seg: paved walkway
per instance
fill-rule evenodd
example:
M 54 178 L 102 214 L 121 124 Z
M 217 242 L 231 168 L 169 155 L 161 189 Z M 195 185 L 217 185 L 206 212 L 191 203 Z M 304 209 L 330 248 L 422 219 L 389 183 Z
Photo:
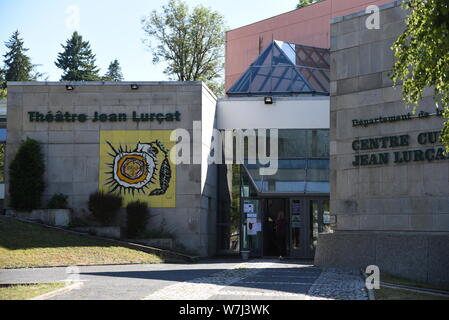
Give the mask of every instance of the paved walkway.
M 192 264 L 173 264 L 77 267 L 73 268 L 45 268 L 6 270 L 0 270 L 0 283 L 20 283 L 66 281 L 81 281 L 85 284 L 80 289 L 68 292 L 52 299 L 95 300 L 111 299 L 186 300 L 293 300 L 338 299 L 367 299 L 367 295 L 363 287 L 363 282 L 360 276 L 335 270 L 323 271 L 313 266 L 296 261 L 256 260 L 245 262 L 238 260 L 218 260 L 214 259 Z

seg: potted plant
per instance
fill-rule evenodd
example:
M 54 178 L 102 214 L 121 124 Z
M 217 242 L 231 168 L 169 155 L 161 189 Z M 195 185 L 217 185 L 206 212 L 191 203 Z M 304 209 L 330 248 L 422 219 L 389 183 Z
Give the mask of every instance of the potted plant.
M 61 193 L 55 194 L 48 200 L 47 205 L 47 209 L 43 210 L 44 212 L 44 216 L 47 216 L 46 221 L 53 225 L 66 227 L 70 225 L 71 219 L 71 211 L 68 207 L 68 196 Z

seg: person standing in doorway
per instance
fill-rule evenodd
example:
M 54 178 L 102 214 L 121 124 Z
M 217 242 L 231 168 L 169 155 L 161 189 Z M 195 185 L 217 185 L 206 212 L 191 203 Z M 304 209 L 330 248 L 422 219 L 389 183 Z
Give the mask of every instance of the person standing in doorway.
M 280 259 L 282 260 L 285 255 L 286 247 L 286 242 L 287 222 L 283 211 L 279 211 L 275 222 L 275 230 L 276 242 L 278 250 L 279 258 Z

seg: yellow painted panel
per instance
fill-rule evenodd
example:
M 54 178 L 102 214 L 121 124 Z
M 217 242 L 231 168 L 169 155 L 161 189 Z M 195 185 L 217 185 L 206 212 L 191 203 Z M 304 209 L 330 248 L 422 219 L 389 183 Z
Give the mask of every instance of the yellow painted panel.
M 168 151 L 175 146 L 175 142 L 170 141 L 171 130 L 150 130 L 128 131 L 118 130 L 116 131 L 100 131 L 100 138 L 99 190 L 122 195 L 124 200 L 124 207 L 130 202 L 139 200 L 147 203 L 149 207 L 158 208 L 176 208 L 176 165 L 170 162 Z

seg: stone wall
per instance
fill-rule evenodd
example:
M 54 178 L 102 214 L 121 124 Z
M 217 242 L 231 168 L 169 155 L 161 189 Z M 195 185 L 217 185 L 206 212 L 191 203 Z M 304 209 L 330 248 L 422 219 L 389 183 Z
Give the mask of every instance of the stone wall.
M 202 107 L 212 109 L 208 112 L 215 113 L 215 104 L 202 105 L 205 98 L 215 101 L 213 94 L 199 82 L 147 82 L 137 83 L 138 90 L 131 90 L 131 83 L 124 82 L 118 83 L 69 83 L 75 87 L 73 91 L 66 90 L 66 83 L 8 83 L 8 127 L 6 169 L 14 156 L 22 140 L 30 137 L 41 142 L 45 160 L 46 170 L 45 174 L 46 186 L 43 202 L 56 193 L 63 193 L 69 196 L 69 205 L 78 216 L 88 214 L 87 203 L 89 195 L 99 189 L 99 174 L 100 130 L 164 130 L 171 131 L 178 128 L 183 128 L 193 134 L 193 121 L 202 121 Z M 176 234 L 178 242 L 202 255 L 207 255 L 209 243 L 201 239 L 209 236 L 210 230 L 201 228 L 204 203 L 203 197 L 208 194 L 210 203 L 216 202 L 216 192 L 207 189 L 216 187 L 213 177 L 206 188 L 201 187 L 201 164 L 181 164 L 176 167 L 176 208 L 150 208 L 151 218 L 148 228 L 157 229 L 165 219 L 167 230 Z M 95 112 L 104 113 L 127 113 L 128 119 L 134 110 L 139 113 L 181 113 L 180 121 L 124 122 L 83 122 L 64 123 L 30 122 L 28 114 L 31 110 L 45 114 L 49 111 L 55 112 L 83 113 L 91 115 Z M 124 211 L 120 218 L 120 223 L 124 224 Z
M 404 29 L 403 19 L 406 12 L 399 6 L 380 11 L 381 30 L 368 30 L 365 26 L 366 15 L 341 21 L 332 25 L 332 84 L 333 90 L 331 100 L 331 171 L 332 178 L 331 195 L 332 214 L 337 216 L 336 230 L 417 231 L 449 231 L 449 161 L 417 161 L 394 163 L 394 152 L 435 148 L 440 144 L 419 144 L 418 135 L 424 132 L 434 132 L 442 129 L 443 118 L 436 116 L 432 116 L 410 120 L 374 124 L 353 127 L 352 119 L 374 119 L 412 113 L 401 100 L 401 86 L 393 87 L 388 75 L 395 60 L 390 47 Z M 353 150 L 353 141 L 358 140 L 409 135 L 408 145 L 367 150 Z M 389 164 L 353 166 L 357 155 L 369 155 L 389 152 Z M 435 114 L 435 104 L 430 96 L 426 96 L 418 110 Z
M 394 58 L 391 46 L 405 28 L 404 20 L 406 14 L 397 1 L 380 8 L 380 30 L 370 30 L 365 26 L 368 15 L 362 12 L 335 19 L 331 28 L 331 213 L 335 218 L 335 235 L 323 235 L 318 242 L 316 263 L 325 266 L 363 267 L 367 264 L 378 264 L 381 268 L 400 275 L 406 264 L 408 269 L 404 275 L 434 282 L 438 279 L 449 282 L 449 277 L 441 273 L 435 274 L 437 259 L 429 254 L 436 240 L 441 254 L 441 247 L 449 248 L 449 159 L 439 160 L 425 157 L 425 151 L 432 148 L 436 155 L 441 143 L 424 143 L 417 138 L 421 133 L 441 131 L 443 118 L 436 115 L 435 105 L 429 89 L 415 115 L 401 100 L 401 86 L 394 87 L 388 75 L 394 63 Z M 385 138 L 386 144 L 376 148 L 375 138 Z M 441 257 L 439 266 L 449 267 L 447 259 Z M 398 259 L 400 252 L 407 254 L 411 259 Z M 354 125 L 353 120 L 368 120 L 362 125 Z M 392 122 L 386 118 L 399 115 L 403 117 Z M 419 112 L 427 112 L 429 116 L 419 118 Z M 392 143 L 388 137 L 396 137 Z M 408 236 L 416 236 L 410 242 Z M 379 154 L 387 155 L 380 159 Z

